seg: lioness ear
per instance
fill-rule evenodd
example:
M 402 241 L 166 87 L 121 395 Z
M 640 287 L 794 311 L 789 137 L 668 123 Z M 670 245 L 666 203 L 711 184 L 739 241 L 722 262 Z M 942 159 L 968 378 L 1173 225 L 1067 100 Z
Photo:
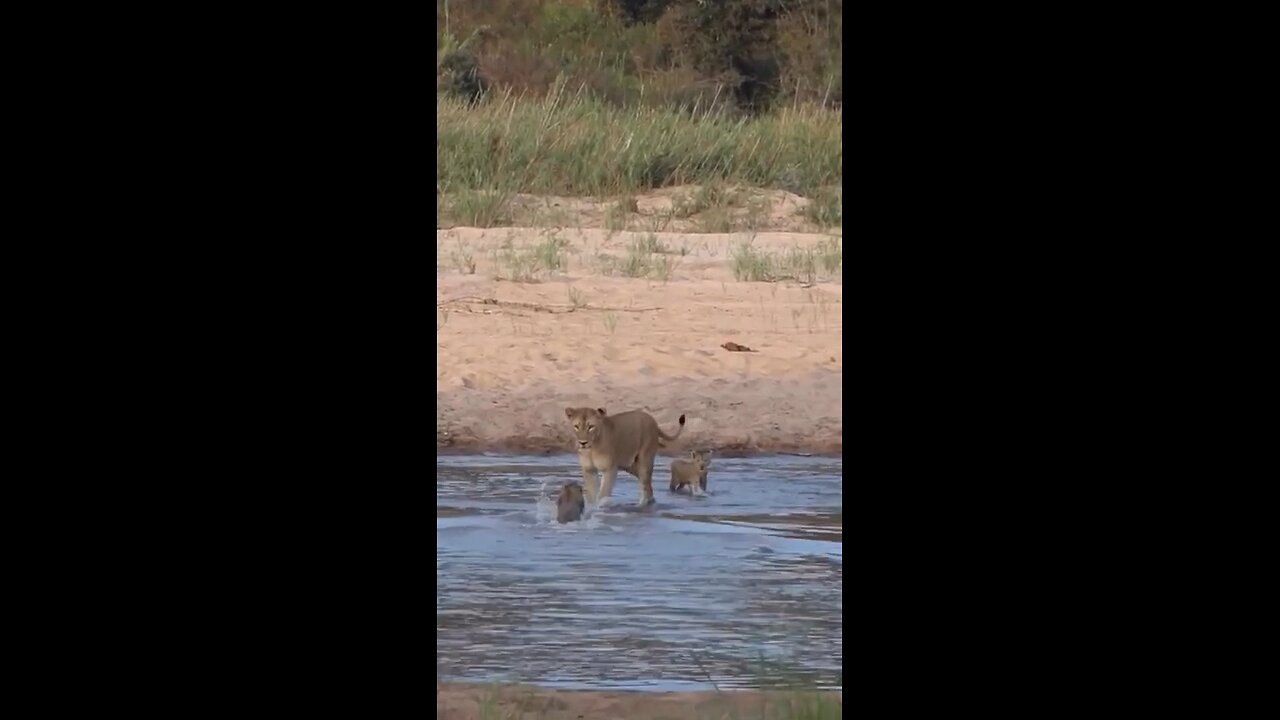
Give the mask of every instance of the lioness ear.
M 598 412 L 600 416 L 606 416 L 606 410 L 603 408 L 597 408 L 597 412 Z
M 572 418 L 573 416 L 573 408 L 569 407 L 566 407 L 565 410 L 566 417 Z

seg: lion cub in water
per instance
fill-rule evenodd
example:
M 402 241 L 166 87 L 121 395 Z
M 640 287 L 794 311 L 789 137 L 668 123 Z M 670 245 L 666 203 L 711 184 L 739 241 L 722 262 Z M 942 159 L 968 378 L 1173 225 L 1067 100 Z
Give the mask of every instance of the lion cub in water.
M 704 451 L 690 450 L 690 460 L 679 459 L 672 461 L 670 490 L 675 493 L 688 484 L 691 492 L 699 490 L 705 494 L 707 486 L 708 470 L 711 465 L 711 451 Z
M 582 486 L 574 482 L 564 484 L 557 499 L 557 522 L 564 523 L 580 520 L 584 509 L 584 498 Z

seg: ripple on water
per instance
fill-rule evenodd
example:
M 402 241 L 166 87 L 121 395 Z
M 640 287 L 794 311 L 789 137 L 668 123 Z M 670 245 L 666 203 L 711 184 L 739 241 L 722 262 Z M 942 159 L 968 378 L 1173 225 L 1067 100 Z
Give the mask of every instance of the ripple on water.
M 655 468 L 656 505 L 638 511 L 639 482 L 620 472 L 611 505 L 589 509 L 581 522 L 557 524 L 553 496 L 564 481 L 581 479 L 575 456 L 446 456 L 438 459 L 437 524 L 437 673 L 446 680 L 518 680 L 562 687 L 672 690 L 711 687 L 757 687 L 783 681 L 837 688 L 842 682 L 842 464 L 839 459 L 776 457 L 713 460 L 708 498 L 672 495 L 663 483 L 669 476 L 669 458 L 659 458 Z

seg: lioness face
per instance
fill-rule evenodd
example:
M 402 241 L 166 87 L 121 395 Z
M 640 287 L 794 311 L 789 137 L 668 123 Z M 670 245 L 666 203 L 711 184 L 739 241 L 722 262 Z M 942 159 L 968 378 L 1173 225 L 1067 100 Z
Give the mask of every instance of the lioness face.
M 592 409 L 588 408 L 576 408 L 566 407 L 565 412 L 574 430 L 578 451 L 588 450 L 595 444 L 599 437 L 605 412 L 603 408 Z

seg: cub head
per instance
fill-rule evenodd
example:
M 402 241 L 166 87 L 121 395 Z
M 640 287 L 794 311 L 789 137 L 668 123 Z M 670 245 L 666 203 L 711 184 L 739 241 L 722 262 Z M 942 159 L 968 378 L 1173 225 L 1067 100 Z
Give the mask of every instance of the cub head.
M 580 520 L 585 506 L 582 486 L 576 483 L 570 482 L 562 486 L 557 502 L 557 522 L 564 523 Z
M 711 465 L 711 450 L 702 451 L 690 450 L 690 458 L 699 473 L 707 472 Z
M 604 408 L 593 409 L 582 407 L 565 407 L 565 413 L 571 424 L 575 433 L 576 449 L 580 451 L 590 449 L 599 438 L 601 429 L 606 413 Z
M 580 507 L 584 504 L 584 498 L 582 486 L 577 483 L 570 482 L 565 484 L 561 490 L 556 504 L 561 507 L 568 505 L 576 505 Z

